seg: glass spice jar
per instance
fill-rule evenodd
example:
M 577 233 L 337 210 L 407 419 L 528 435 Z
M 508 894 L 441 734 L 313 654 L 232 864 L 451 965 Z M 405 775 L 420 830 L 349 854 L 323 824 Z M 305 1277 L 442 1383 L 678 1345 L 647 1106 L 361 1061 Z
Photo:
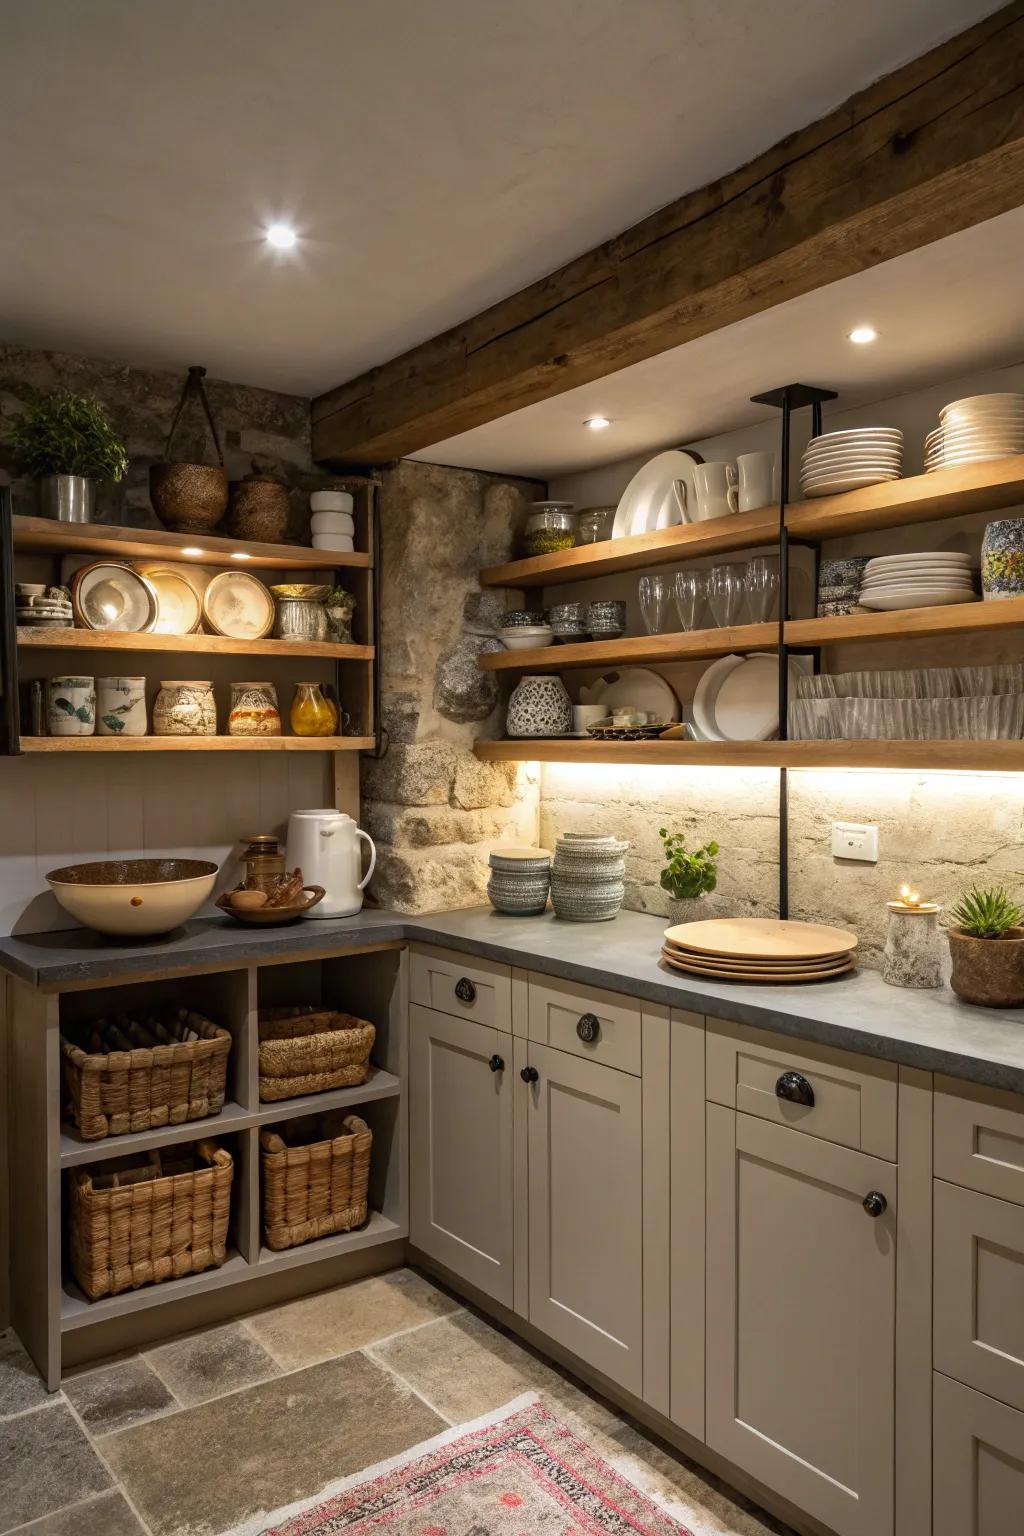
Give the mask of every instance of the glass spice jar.
M 279 849 L 278 836 L 270 834 L 249 835 L 246 840 L 248 845 L 242 855 L 246 870 L 245 887 L 251 889 L 271 890 L 278 879 L 285 875 L 285 856 Z
M 338 723 L 338 711 L 332 700 L 325 696 L 318 682 L 300 682 L 296 684 L 290 711 L 290 722 L 294 735 L 308 737 L 326 737 L 336 734 Z
M 526 523 L 523 540 L 524 553 L 528 556 L 541 555 L 571 548 L 576 544 L 577 521 L 573 502 L 549 501 L 534 502 Z

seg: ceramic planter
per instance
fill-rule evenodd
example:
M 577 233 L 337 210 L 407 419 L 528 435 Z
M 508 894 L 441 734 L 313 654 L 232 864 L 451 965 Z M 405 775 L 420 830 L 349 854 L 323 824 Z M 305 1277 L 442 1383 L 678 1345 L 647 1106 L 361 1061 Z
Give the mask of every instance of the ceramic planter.
M 61 676 L 50 679 L 47 684 L 47 726 L 50 736 L 74 736 L 95 734 L 96 694 L 94 677 L 81 676 Z
M 981 574 L 985 600 L 1011 598 L 1024 594 L 1024 518 L 1009 518 L 993 521 L 986 526 L 982 547 Z
M 996 939 L 980 939 L 969 936 L 954 927 L 948 934 L 952 963 L 951 988 L 964 1001 L 982 1006 L 1009 1007 L 1024 1005 L 1024 928 L 1013 928 L 1003 937 Z
M 545 737 L 569 735 L 573 730 L 572 702 L 560 678 L 547 675 L 524 676 L 511 694 L 506 721 L 506 729 L 508 737 Z
M 96 683 L 96 734 L 111 736 L 145 736 L 148 729 L 145 695 L 145 676 L 114 676 L 97 678 Z

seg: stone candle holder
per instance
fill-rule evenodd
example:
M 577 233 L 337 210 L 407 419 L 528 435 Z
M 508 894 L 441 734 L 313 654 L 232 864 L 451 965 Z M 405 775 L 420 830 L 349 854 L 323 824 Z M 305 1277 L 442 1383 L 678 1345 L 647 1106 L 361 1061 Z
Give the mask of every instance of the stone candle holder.
M 939 905 L 915 899 L 911 900 L 902 899 L 888 902 L 888 928 L 881 972 L 882 980 L 891 985 L 917 989 L 932 989 L 942 986 L 940 932 L 938 923 Z

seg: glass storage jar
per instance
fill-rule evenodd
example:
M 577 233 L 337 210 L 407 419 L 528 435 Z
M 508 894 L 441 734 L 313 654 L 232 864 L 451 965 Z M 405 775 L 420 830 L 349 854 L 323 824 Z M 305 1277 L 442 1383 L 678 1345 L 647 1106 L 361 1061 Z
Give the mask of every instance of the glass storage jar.
M 617 507 L 613 506 L 596 506 L 583 509 L 578 515 L 577 542 L 580 545 L 590 544 L 606 540 L 611 538 Z
M 528 557 L 572 548 L 576 542 L 577 520 L 573 503 L 560 501 L 541 501 L 533 503 L 526 523 L 523 541 L 524 552 Z
M 325 737 L 335 735 L 338 725 L 338 711 L 332 700 L 325 696 L 318 682 L 300 682 L 296 684 L 290 711 L 290 722 L 294 735 L 308 737 Z
M 270 891 L 285 872 L 285 856 L 279 849 L 278 836 L 270 834 L 249 835 L 246 841 L 248 845 L 242 856 L 246 871 L 245 888 Z
M 282 731 L 276 691 L 272 683 L 256 681 L 232 681 L 231 686 L 231 698 L 228 722 L 228 734 L 235 736 L 280 736 Z

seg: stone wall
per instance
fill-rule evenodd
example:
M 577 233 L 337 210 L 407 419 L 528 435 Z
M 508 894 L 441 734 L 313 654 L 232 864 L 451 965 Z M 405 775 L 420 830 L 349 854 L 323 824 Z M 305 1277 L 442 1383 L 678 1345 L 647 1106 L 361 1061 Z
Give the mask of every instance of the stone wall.
M 96 521 L 133 526 L 161 526 L 149 504 L 148 479 L 150 465 L 164 456 L 166 440 L 187 372 L 139 369 L 107 360 L 0 345 L 0 418 L 19 412 L 34 391 L 66 390 L 95 397 L 106 410 L 113 427 L 125 440 L 130 464 L 123 482 L 98 486 Z M 281 474 L 292 488 L 292 533 L 299 537 L 308 526 L 308 490 L 324 483 L 324 472 L 314 471 L 310 449 L 309 401 L 305 399 L 208 378 L 205 383 L 220 437 L 229 479 L 236 481 L 251 470 L 254 456 L 261 466 Z M 185 411 L 172 449 L 175 459 L 216 463 L 215 452 L 196 402 Z M 30 514 L 36 510 L 35 486 L 18 476 L 9 451 L 0 443 L 0 476 L 10 480 L 15 512 Z
M 538 777 L 523 765 L 482 763 L 472 755 L 474 737 L 502 735 L 507 686 L 475 666 L 480 651 L 498 646 L 494 634 L 506 595 L 479 591 L 478 568 L 509 558 L 529 501 L 539 492 L 536 483 L 404 460 L 383 472 L 379 501 L 382 541 L 381 600 L 381 661 L 382 717 L 388 748 L 381 760 L 362 760 L 363 824 L 377 842 L 378 862 L 371 892 L 379 903 L 404 912 L 424 912 L 478 904 L 486 899 L 487 853 L 494 842 L 535 843 L 537 834 Z

